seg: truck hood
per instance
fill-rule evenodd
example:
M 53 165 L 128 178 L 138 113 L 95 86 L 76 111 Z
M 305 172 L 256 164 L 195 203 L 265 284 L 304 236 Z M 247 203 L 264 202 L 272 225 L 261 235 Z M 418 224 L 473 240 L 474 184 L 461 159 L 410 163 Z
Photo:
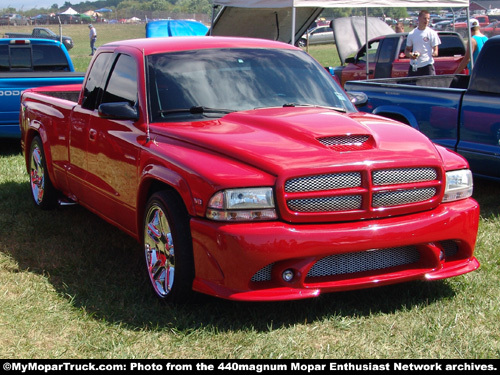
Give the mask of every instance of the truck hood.
M 384 35 L 393 34 L 394 30 L 381 19 L 374 17 L 353 16 L 334 19 L 332 22 L 332 27 L 334 31 L 337 49 L 341 63 L 344 64 L 346 58 L 355 53 L 364 45 L 366 44 L 366 30 L 368 33 L 368 40 Z
M 162 133 L 183 142 L 188 142 L 260 169 L 274 175 L 288 175 L 298 173 L 303 173 L 304 169 L 312 173 L 363 164 L 371 166 L 378 164 L 388 167 L 394 166 L 429 165 L 442 164 L 441 159 L 435 147 L 427 137 L 409 126 L 371 114 L 361 113 L 345 114 L 323 108 L 294 107 L 296 108 L 271 108 L 232 113 L 216 120 L 187 123 L 181 126 L 177 123 L 152 124 L 151 133 Z

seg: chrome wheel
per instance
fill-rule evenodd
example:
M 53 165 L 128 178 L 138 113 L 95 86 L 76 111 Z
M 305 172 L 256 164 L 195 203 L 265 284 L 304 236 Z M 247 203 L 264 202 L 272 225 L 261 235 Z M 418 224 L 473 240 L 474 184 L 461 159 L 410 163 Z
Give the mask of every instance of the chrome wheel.
M 164 298 L 171 292 L 174 283 L 175 271 L 175 256 L 174 247 L 171 230 L 164 212 L 158 205 L 155 204 L 150 207 L 146 217 L 145 234 L 145 255 L 147 268 L 150 279 L 154 289 L 158 296 Z
M 43 200 L 45 189 L 44 180 L 45 182 L 45 170 L 43 162 L 43 155 L 41 150 L 38 144 L 34 143 L 31 151 L 30 162 L 30 179 L 31 189 L 35 203 L 39 205 Z
M 57 192 L 53 186 L 47 171 L 47 166 L 42 141 L 37 135 L 32 141 L 30 149 L 29 160 L 29 166 L 30 184 L 33 200 L 35 205 L 43 209 L 51 209 L 56 205 L 57 197 Z
M 192 241 L 189 223 L 189 216 L 183 203 L 179 196 L 174 191 L 161 191 L 152 195 L 146 206 L 143 224 L 144 232 L 143 240 L 147 274 L 157 297 L 168 302 L 185 302 L 191 299 L 192 292 L 192 285 L 194 277 L 194 267 Z

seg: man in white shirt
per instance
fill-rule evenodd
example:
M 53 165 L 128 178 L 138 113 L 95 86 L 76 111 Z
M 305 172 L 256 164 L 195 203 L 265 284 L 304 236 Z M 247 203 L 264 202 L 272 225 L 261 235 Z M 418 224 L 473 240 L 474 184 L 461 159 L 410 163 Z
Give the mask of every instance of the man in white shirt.
M 435 75 L 434 62 L 433 56 L 434 57 L 438 56 L 438 45 L 442 43 L 436 31 L 428 27 L 430 20 L 430 12 L 423 10 L 419 13 L 418 20 L 418 27 L 413 30 L 408 34 L 405 52 L 406 57 L 410 58 L 410 67 L 408 72 L 408 76 Z
M 91 53 L 90 55 L 91 57 L 94 53 L 96 49 L 95 46 L 95 42 L 97 37 L 96 30 L 91 23 L 88 26 L 90 30 L 89 36 L 90 42 Z

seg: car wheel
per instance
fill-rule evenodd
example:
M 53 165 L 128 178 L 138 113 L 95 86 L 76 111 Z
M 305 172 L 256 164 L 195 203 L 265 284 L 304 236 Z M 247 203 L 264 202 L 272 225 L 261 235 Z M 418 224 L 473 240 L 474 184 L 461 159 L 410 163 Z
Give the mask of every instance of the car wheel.
M 156 296 L 165 301 L 176 303 L 190 301 L 192 294 L 192 284 L 194 277 L 194 272 L 192 242 L 189 226 L 189 218 L 186 210 L 182 202 L 173 192 L 163 191 L 153 194 L 147 203 L 143 222 L 144 234 L 143 242 L 147 273 Z
M 307 42 L 306 41 L 305 39 L 301 38 L 300 40 L 299 38 L 298 45 L 300 47 L 306 47 Z
M 33 200 L 35 205 L 43 209 L 49 209 L 54 208 L 57 202 L 57 192 L 53 186 L 48 173 L 45 156 L 43 148 L 43 144 L 39 136 L 35 136 L 31 144 L 29 158 L 29 166 L 30 184 Z

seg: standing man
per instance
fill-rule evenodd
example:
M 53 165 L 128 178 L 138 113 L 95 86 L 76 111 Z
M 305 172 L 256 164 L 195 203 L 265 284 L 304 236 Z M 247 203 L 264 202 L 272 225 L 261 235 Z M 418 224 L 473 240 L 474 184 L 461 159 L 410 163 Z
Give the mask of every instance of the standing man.
M 408 72 L 408 76 L 435 75 L 434 61 L 433 57 L 438 57 L 438 45 L 442 43 L 436 31 L 428 27 L 430 20 L 430 12 L 423 10 L 419 13 L 418 20 L 418 27 L 413 30 L 408 34 L 407 43 L 405 50 L 405 55 L 410 58 L 410 67 Z
M 470 75 L 472 68 L 470 62 L 470 57 L 471 55 L 470 48 L 472 45 L 473 59 L 474 64 L 478 55 L 484 44 L 488 39 L 488 37 L 481 33 L 479 21 L 476 19 L 469 19 L 469 26 L 471 30 L 471 43 L 467 45 L 467 50 L 462 60 L 455 73 L 455 74 L 459 74 L 467 67 Z
M 91 23 L 88 26 L 90 30 L 89 36 L 90 42 L 91 53 L 90 55 L 91 57 L 94 53 L 96 49 L 95 46 L 95 42 L 97 37 L 96 30 Z

